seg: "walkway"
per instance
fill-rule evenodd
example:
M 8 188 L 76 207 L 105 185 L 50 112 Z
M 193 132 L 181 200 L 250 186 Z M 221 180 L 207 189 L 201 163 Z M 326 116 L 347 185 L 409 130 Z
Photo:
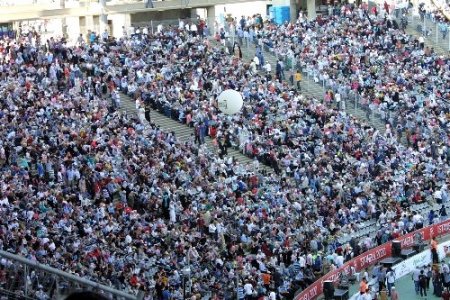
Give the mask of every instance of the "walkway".
M 395 286 L 397 291 L 399 295 L 399 300 L 416 300 L 414 299 L 421 300 L 437 300 L 442 298 L 433 295 L 433 285 L 431 280 L 430 284 L 430 288 L 427 292 L 427 297 L 421 297 L 420 295 L 416 295 L 415 290 L 414 283 L 412 280 L 411 273 L 405 276 L 404 276 L 395 282 Z M 359 288 L 359 282 L 355 282 L 357 283 L 351 285 L 349 291 L 349 298 L 356 294 Z M 449 263 L 448 259 L 445 259 L 446 263 Z M 448 240 L 445 237 L 444 240 Z
M 28 20 L 44 18 L 50 19 L 71 16 L 71 17 L 78 16 L 100 15 L 104 12 L 109 15 L 120 14 L 126 13 L 130 14 L 153 11 L 154 12 L 170 10 L 174 10 L 212 7 L 216 5 L 230 4 L 248 2 L 249 0 L 197 0 L 193 1 L 189 0 L 175 0 L 153 1 L 153 8 L 146 8 L 144 0 L 136 1 L 115 1 L 115 3 L 107 3 L 106 7 L 104 10 L 99 1 L 89 1 L 85 2 L 79 1 L 68 2 L 65 8 L 60 8 L 59 1 L 52 1 L 51 5 L 47 4 L 35 4 L 3 7 L 0 11 L 0 17 L 3 22 L 8 22 L 22 20 Z M 250 0 L 252 1 L 264 1 L 262 0 Z
M 355 117 L 368 123 L 378 130 L 383 133 L 385 132 L 385 123 L 377 117 L 372 115 L 369 121 L 366 116 L 366 112 L 360 107 L 355 107 L 354 102 L 352 101 L 346 100 L 346 112 L 351 115 L 355 116 Z M 321 84 L 315 83 L 313 79 L 303 74 L 302 82 L 301 85 L 302 93 L 307 96 L 314 97 L 319 100 L 323 100 L 325 89 Z M 254 58 L 256 51 L 255 45 L 250 45 L 249 47 L 246 46 L 242 46 L 242 52 L 244 61 L 248 62 Z M 274 54 L 268 51 L 264 51 L 264 59 L 270 63 L 272 67 L 273 72 L 276 70 L 277 58 Z M 286 78 L 289 78 L 293 71 L 286 71 Z
M 450 41 L 450 34 L 447 34 L 446 39 L 442 39 L 442 35 L 439 30 L 436 26 L 436 24 L 429 19 L 425 18 L 425 21 L 421 21 L 419 16 L 414 16 L 412 15 L 408 17 L 408 25 L 406 29 L 406 32 L 418 38 L 418 37 L 423 36 L 422 31 L 423 28 L 430 33 L 425 36 L 425 41 L 426 45 L 434 48 L 435 52 L 440 54 L 445 55 L 449 53 Z M 437 40 L 436 38 L 436 29 L 438 33 Z M 420 27 L 420 30 L 417 28 Z
M 444 55 L 448 54 L 450 50 L 450 33 L 443 40 L 442 35 L 436 25 L 431 19 L 425 18 L 425 21 L 420 20 L 420 16 L 415 13 L 410 13 L 408 16 L 408 23 L 406 28 L 406 32 L 411 35 L 417 38 L 423 35 L 423 31 L 424 27 L 428 34 L 424 36 L 426 45 L 433 47 L 437 54 L 438 53 Z M 379 7 L 379 12 L 384 5 L 384 0 L 375 0 L 373 1 L 369 1 L 369 7 L 375 5 Z M 402 14 L 398 14 L 398 18 L 395 19 L 400 26 L 401 23 L 400 18 Z M 411 10 L 415 10 L 418 8 L 414 8 Z M 436 32 L 439 34 L 436 37 Z
M 151 110 L 150 116 L 151 122 L 158 126 L 166 131 L 173 131 L 178 139 L 183 142 L 186 142 L 190 140 L 193 134 L 193 128 L 191 128 L 166 116 L 158 111 Z M 137 113 L 135 101 L 130 97 L 120 92 L 121 100 L 121 110 L 127 113 L 128 116 L 137 118 Z M 247 164 L 254 163 L 252 159 L 244 155 L 240 152 L 232 148 L 228 148 L 228 157 L 232 157 L 241 164 Z M 216 153 L 216 149 L 213 144 L 212 139 L 205 137 L 205 143 L 208 149 L 214 153 Z M 260 168 L 269 171 L 273 171 L 273 169 L 260 163 Z
M 399 295 L 399 300 L 416 300 L 414 299 L 421 300 L 432 300 L 443 299 L 432 295 L 433 291 L 432 281 L 430 283 L 430 289 L 431 290 L 427 291 L 428 295 L 427 297 L 420 297 L 420 295 L 416 295 L 413 281 L 410 274 L 409 274 L 396 281 L 395 286 L 397 291 Z M 359 286 L 359 282 L 350 286 L 349 297 L 350 297 L 357 293 Z

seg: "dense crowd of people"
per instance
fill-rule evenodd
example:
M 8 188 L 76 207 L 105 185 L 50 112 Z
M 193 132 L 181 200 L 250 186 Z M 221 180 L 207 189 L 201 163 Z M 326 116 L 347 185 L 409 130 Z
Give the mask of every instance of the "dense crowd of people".
M 319 75 L 328 74 L 330 86 L 346 83 L 349 89 L 342 92 L 343 98 L 352 88 L 364 94 L 371 102 L 390 103 L 388 93 L 395 99 L 396 88 L 389 86 L 383 99 L 381 77 L 398 72 L 399 76 L 391 80 L 403 95 L 404 105 L 397 103 L 397 124 L 403 125 L 411 147 L 398 143 L 398 131 L 387 129 L 385 135 L 319 99 L 305 97 L 282 80 L 253 70 L 250 62 L 242 61 L 237 54 L 226 55 L 227 49 L 215 45 L 201 35 L 184 28 L 163 28 L 156 34 L 137 34 L 107 41 L 98 36 L 80 37 L 76 46 L 68 47 L 64 40 L 51 39 L 41 45 L 33 34 L 19 40 L 7 39 L 0 41 L 0 215 L 0 248 L 77 275 L 135 293 L 142 289 L 148 299 L 181 299 L 187 295 L 192 298 L 232 299 L 237 294 L 246 299 L 285 297 L 290 300 L 297 290 L 307 287 L 320 275 L 368 249 L 426 224 L 421 215 L 408 209 L 409 204 L 425 201 L 448 202 L 447 179 L 450 151 L 448 147 L 446 107 L 428 98 L 410 97 L 409 86 L 416 85 L 418 71 L 430 71 L 422 80 L 424 88 L 431 86 L 432 75 L 445 81 L 449 62 L 411 42 L 409 36 L 396 37 L 380 23 L 376 34 L 364 29 L 368 22 L 354 10 L 352 22 L 343 15 L 310 22 L 300 19 L 297 25 L 276 27 L 258 22 L 242 22 L 242 28 L 270 41 L 276 50 L 287 44 L 301 64 L 312 65 L 316 59 Z M 157 125 L 148 123 L 143 111 L 149 106 L 194 128 L 192 140 L 181 143 L 173 132 L 164 132 Z M 239 90 L 245 99 L 242 113 L 226 117 L 217 108 L 217 96 L 226 88 Z M 374 242 L 370 237 L 340 245 L 336 237 L 358 233 L 358 224 L 370 219 L 379 219 L 380 230 Z M 244 153 L 274 168 L 274 174 L 259 170 L 258 163 L 243 166 L 227 155 L 228 147 L 238 147 Z M 409 59 L 393 61 L 384 68 L 376 64 L 377 58 L 389 59 L 393 42 L 399 54 L 406 50 L 403 41 L 410 47 Z M 139 118 L 122 113 L 119 90 L 135 99 Z M 205 135 L 213 138 L 218 147 L 211 152 L 203 143 Z M 446 96 L 448 86 L 436 83 L 432 92 Z M 31 288 L 44 300 L 48 296 L 36 285 Z M 418 64 L 413 76 L 403 70 L 411 65 Z M 353 35 L 344 38 L 342 32 L 355 30 Z M 1 261 L 1 275 L 9 265 Z M 352 78 L 357 88 L 343 79 Z M 348 55 L 349 49 L 362 55 Z M 8 279 L 0 275 L 0 285 Z M 336 38 L 323 38 L 333 32 Z
M 388 123 L 387 136 L 396 136 L 399 142 L 404 136 L 407 145 L 421 152 L 448 153 L 448 111 L 449 81 L 448 57 L 440 56 L 414 38 L 395 28 L 391 20 L 370 17 L 362 10 L 343 7 L 342 13 L 310 22 L 300 20 L 294 25 L 279 26 L 267 26 L 261 34 L 263 42 L 270 46 L 278 56 L 292 56 L 301 67 L 316 74 L 326 81 L 326 86 L 331 90 L 331 97 L 325 96 L 324 101 L 333 102 L 333 95 L 341 95 L 345 98 L 352 93 L 360 95 L 362 104 L 369 110 L 376 111 Z M 439 157 L 431 154 L 432 160 L 439 162 Z
M 439 31 L 440 37 L 443 41 L 447 39 L 450 28 L 450 7 L 446 0 L 433 0 L 428 3 L 424 3 L 420 6 L 419 10 L 419 14 L 423 22 L 426 18 L 432 21 L 437 24 L 436 29 Z
M 444 41 L 448 35 L 449 27 L 450 23 L 450 7 L 449 3 L 445 0 L 433 0 L 428 2 L 421 4 L 419 11 L 422 21 L 426 17 L 430 19 L 438 24 L 438 28 L 441 34 Z

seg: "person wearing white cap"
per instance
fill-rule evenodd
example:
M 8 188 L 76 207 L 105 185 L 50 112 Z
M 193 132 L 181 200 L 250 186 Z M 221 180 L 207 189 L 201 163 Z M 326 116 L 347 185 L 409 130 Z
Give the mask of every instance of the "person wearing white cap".
M 399 298 L 398 292 L 397 291 L 395 287 L 396 286 L 392 287 L 391 292 L 391 300 L 398 300 Z

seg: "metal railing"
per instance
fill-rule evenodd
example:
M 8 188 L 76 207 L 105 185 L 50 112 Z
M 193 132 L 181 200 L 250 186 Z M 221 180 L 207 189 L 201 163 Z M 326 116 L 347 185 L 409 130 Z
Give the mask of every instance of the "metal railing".
M 199 30 L 198 26 L 201 20 L 208 26 L 208 36 L 213 36 L 215 33 L 216 27 L 220 27 L 220 17 L 212 17 L 210 18 L 184 18 L 174 19 L 154 20 L 150 20 L 146 22 L 133 22 L 132 25 L 135 29 L 141 29 L 141 30 L 145 27 L 147 28 L 149 33 L 153 34 L 157 33 L 161 25 L 163 30 L 167 30 L 168 27 L 177 28 L 182 25 L 184 28 L 187 24 L 191 24 L 193 23 L 197 25 L 197 30 Z
M 334 93 L 341 91 L 341 102 L 337 105 L 342 109 L 355 114 L 369 121 L 373 120 L 372 118 L 379 120 L 381 124 L 390 122 L 396 119 L 396 117 L 401 110 L 401 106 L 390 105 L 390 107 L 381 109 L 379 106 L 371 105 L 362 96 L 357 90 L 351 90 L 349 86 L 338 84 L 329 79 L 319 70 L 304 63 L 300 64 L 293 58 L 288 57 L 288 55 L 280 54 L 268 43 L 262 43 L 255 38 L 255 44 L 262 44 L 263 51 L 270 54 L 283 61 L 286 67 L 285 70 L 292 72 L 297 69 L 301 70 L 304 79 L 301 84 L 302 89 L 313 93 L 310 94 L 318 93 L 317 89 L 321 86 L 321 91 L 322 95 L 317 95 L 322 102 L 326 91 L 330 90 Z M 430 31 L 436 33 L 436 29 L 433 31 L 426 28 L 431 28 L 431 22 L 435 27 L 440 25 L 429 17 L 425 16 L 423 23 L 421 23 L 430 36 Z M 435 97 L 437 102 L 444 105 L 450 105 L 450 100 L 443 98 Z M 409 91 L 413 94 L 420 94 L 424 96 L 429 96 L 431 92 L 425 91 Z M 450 50 L 450 32 L 444 39 Z M 415 20 L 413 24 L 418 24 L 417 19 L 413 14 L 408 14 L 410 20 Z M 439 36 L 434 36 L 442 45 L 444 40 Z
M 427 41 L 432 43 L 439 47 L 445 51 L 450 51 L 450 26 L 448 22 L 443 22 L 437 19 L 430 13 L 426 13 L 422 16 L 416 13 L 410 13 L 408 16 L 408 26 L 418 34 L 423 36 Z
M 0 269 L 0 295 L 8 296 L 12 298 L 29 299 L 59 299 L 73 292 L 80 291 L 92 291 L 102 295 L 110 299 L 121 299 L 140 300 L 144 297 L 142 292 L 136 296 L 125 292 L 117 290 L 109 286 L 97 283 L 89 280 L 48 266 L 5 251 L 0 251 L 0 256 L 1 260 Z
M 321 95 L 316 95 L 318 100 L 323 101 L 326 91 L 332 91 L 335 95 L 338 91 L 341 96 L 341 101 L 338 103 L 334 103 L 338 108 L 357 115 L 367 121 L 371 122 L 372 118 L 375 118 L 381 122 L 381 124 L 388 122 L 392 115 L 393 111 L 391 110 L 378 110 L 373 107 L 369 106 L 369 103 L 364 103 L 363 98 L 356 90 L 352 90 L 349 86 L 334 83 L 317 69 L 310 66 L 305 63 L 300 63 L 293 58 L 286 55 L 279 55 L 274 49 L 268 45 L 263 43 L 263 50 L 267 53 L 269 53 L 277 58 L 282 60 L 285 66 L 285 71 L 290 72 L 295 72 L 297 69 L 301 71 L 303 78 L 301 82 L 301 89 L 313 94 L 317 94 L 317 88 L 320 88 Z M 257 39 L 254 43 L 260 44 Z M 380 127 L 379 129 L 383 130 L 385 129 Z

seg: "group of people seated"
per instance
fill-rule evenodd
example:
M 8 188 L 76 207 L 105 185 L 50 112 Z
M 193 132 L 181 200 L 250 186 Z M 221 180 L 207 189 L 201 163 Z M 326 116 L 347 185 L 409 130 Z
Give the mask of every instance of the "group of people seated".
M 447 80 L 449 58 L 436 56 L 432 50 L 417 44 L 406 34 L 398 35 L 381 20 L 367 30 L 368 20 L 349 7 L 343 15 L 312 21 L 300 19 L 296 24 L 276 27 L 269 24 L 255 28 L 256 35 L 272 40 L 275 49 L 290 49 L 300 65 L 316 68 L 321 76 L 327 76 L 328 86 L 342 89 L 342 93 L 358 92 L 380 111 L 389 103 L 395 113 L 387 120 L 393 129 L 382 133 L 321 99 L 306 97 L 290 87 L 288 83 L 260 73 L 250 73 L 249 64 L 204 37 L 180 28 L 167 27 L 157 33 L 126 36 L 103 43 L 99 37 L 68 46 L 64 39 L 51 39 L 41 44 L 35 36 L 0 40 L 0 248 L 77 275 L 133 293 L 142 290 L 148 299 L 203 299 L 233 299 L 238 291 L 241 298 L 256 299 L 262 297 L 291 299 L 296 292 L 314 282 L 317 277 L 372 247 L 424 225 L 422 216 L 407 207 L 416 202 L 444 202 L 448 200 L 447 177 L 450 154 L 446 129 L 448 108 L 436 99 L 449 95 L 445 82 L 431 84 L 431 79 Z M 137 111 L 149 106 L 193 128 L 192 140 L 181 142 L 174 132 L 163 131 L 144 117 L 134 117 L 123 112 L 115 95 L 123 92 L 135 99 Z M 225 88 L 239 90 L 245 99 L 241 113 L 229 117 L 218 110 L 217 97 Z M 375 243 L 369 236 L 340 245 L 338 237 L 358 233 L 359 223 L 377 218 L 380 231 Z M 241 165 L 225 151 L 233 146 L 255 159 L 255 163 Z M 2 259 L 0 263 L 0 285 L 7 286 L 9 263 Z M 40 284 L 31 284 L 29 288 L 43 299 L 49 296 Z M 210 150 L 203 142 L 207 135 L 218 146 Z M 420 87 L 436 97 L 423 96 Z M 261 168 L 260 163 L 268 165 L 274 172 Z
M 448 25 L 450 21 L 450 5 L 448 1 L 444 0 L 430 0 L 429 2 L 425 2 L 424 4 L 425 8 L 424 10 L 425 14 L 429 14 L 429 17 L 435 21 L 439 22 L 440 24 L 444 24 Z M 425 5 L 428 4 L 428 7 Z

